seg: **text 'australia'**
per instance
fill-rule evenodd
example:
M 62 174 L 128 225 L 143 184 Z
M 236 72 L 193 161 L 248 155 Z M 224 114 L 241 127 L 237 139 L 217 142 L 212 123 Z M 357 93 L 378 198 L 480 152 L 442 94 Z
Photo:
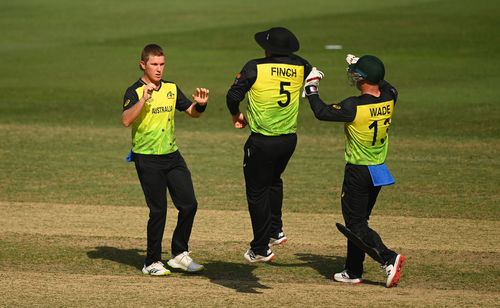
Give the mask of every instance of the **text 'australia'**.
M 296 77 L 297 77 L 297 69 L 288 68 L 272 67 L 271 68 L 271 75 L 276 76 Z
M 151 114 L 157 114 L 165 112 L 171 112 L 173 110 L 172 106 L 162 106 L 160 107 L 152 108 L 151 112 L 153 113 Z

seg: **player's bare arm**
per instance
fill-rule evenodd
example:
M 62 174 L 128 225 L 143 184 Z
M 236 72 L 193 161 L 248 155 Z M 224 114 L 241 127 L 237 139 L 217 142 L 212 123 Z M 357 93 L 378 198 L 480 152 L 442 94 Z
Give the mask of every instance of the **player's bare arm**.
M 190 116 L 194 118 L 197 118 L 201 116 L 201 115 L 204 111 L 208 102 L 209 96 L 209 89 L 203 88 L 196 88 L 195 92 L 192 94 L 192 98 L 195 102 L 186 110 L 186 113 Z
M 122 124 L 126 127 L 130 126 L 140 114 L 143 107 L 146 102 L 150 99 L 152 94 L 154 90 L 158 88 L 158 86 L 153 83 L 148 83 L 148 84 L 144 86 L 143 95 L 139 101 L 133 106 L 122 113 Z

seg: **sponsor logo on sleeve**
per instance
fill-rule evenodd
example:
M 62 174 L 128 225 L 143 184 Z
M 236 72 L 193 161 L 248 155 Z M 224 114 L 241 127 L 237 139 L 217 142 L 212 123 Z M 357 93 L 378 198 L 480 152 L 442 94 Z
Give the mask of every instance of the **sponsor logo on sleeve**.
M 241 76 L 241 75 L 239 72 L 236 76 L 235 81 L 234 79 L 234 84 L 237 84 L 239 80 L 239 79 Z

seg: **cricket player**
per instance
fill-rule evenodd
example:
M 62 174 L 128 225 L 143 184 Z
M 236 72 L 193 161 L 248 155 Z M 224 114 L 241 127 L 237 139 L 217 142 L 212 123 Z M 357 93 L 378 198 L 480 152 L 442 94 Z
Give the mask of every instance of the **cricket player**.
M 243 165 L 247 199 L 254 237 L 250 244 L 250 248 L 244 253 L 244 258 L 249 262 L 271 262 L 276 257 L 269 247 L 285 243 L 287 238 L 283 230 L 282 214 L 283 184 L 281 177 L 295 149 L 297 141 L 296 132 L 300 93 L 304 80 L 311 68 L 308 62 L 293 53 L 299 50 L 299 42 L 291 31 L 282 27 L 275 27 L 268 30 L 256 33 L 255 40 L 265 50 L 265 57 L 252 60 L 246 63 L 227 93 L 227 106 L 231 114 L 234 128 L 241 129 L 249 125 L 251 133 L 244 146 L 244 154 Z M 246 95 L 248 99 L 246 116 L 239 109 L 240 102 L 244 100 Z
M 368 226 L 368 220 L 382 186 L 393 184 L 394 180 L 385 163 L 389 142 L 389 129 L 398 95 L 397 90 L 385 80 L 385 68 L 383 62 L 375 56 L 367 55 L 359 58 L 349 54 L 346 59 L 348 63 L 348 76 L 353 84 L 360 91 L 360 95 L 347 98 L 337 104 L 327 105 L 321 99 L 318 92 L 319 81 L 323 78 L 323 73 L 314 68 L 306 79 L 305 90 L 311 108 L 318 120 L 344 122 L 345 132 L 345 156 L 346 164 L 341 198 L 342 212 L 347 228 L 362 241 L 360 247 L 356 246 L 354 241 L 348 240 L 347 245 L 347 257 L 344 271 L 335 274 L 333 278 L 337 281 L 347 283 L 361 283 L 365 253 L 361 248 L 367 247 L 375 252 L 387 276 L 386 287 L 396 286 L 400 278 L 402 267 L 405 261 L 405 256 L 397 253 L 386 247 L 377 233 Z
M 171 245 L 172 258 L 167 262 L 170 267 L 190 272 L 195 272 L 203 270 L 203 266 L 193 261 L 189 254 L 188 244 L 197 208 L 197 201 L 195 195 L 190 172 L 180 152 L 176 143 L 174 118 L 175 110 L 183 111 L 191 117 L 197 118 L 205 111 L 209 96 L 209 90 L 204 88 L 197 88 L 192 96 L 194 103 L 189 100 L 175 83 L 163 80 L 165 61 L 165 56 L 161 47 L 155 44 L 149 44 L 143 48 L 139 65 L 143 73 L 142 77 L 126 90 L 123 103 L 122 123 L 126 127 L 132 126 L 132 148 L 130 160 L 135 162 L 136 169 L 149 209 L 149 218 L 147 226 L 147 252 L 142 273 L 155 276 L 167 275 L 171 273 L 161 261 L 162 241 L 166 222 L 167 208 L 167 198 L 166 194 L 168 190 L 175 206 L 179 211 L 177 225 L 173 233 Z

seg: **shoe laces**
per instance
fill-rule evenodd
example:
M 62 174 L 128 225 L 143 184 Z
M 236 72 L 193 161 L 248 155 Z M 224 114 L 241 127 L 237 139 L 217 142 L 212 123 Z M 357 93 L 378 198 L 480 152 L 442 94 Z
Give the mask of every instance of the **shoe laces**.
M 250 258 L 255 259 L 256 257 L 256 255 L 251 248 L 250 250 L 249 248 L 248 252 L 248 256 L 249 254 Z
M 394 268 L 395 267 L 391 264 L 384 264 L 386 265 L 381 265 L 381 271 L 385 272 L 386 275 L 389 276 Z
M 157 262 L 153 262 L 150 266 L 153 268 L 164 268 L 164 264 L 160 261 L 155 261 Z
M 182 257 L 180 258 L 179 263 L 183 263 L 187 266 L 193 261 L 191 257 L 189 255 L 190 252 L 186 251 L 185 250 L 182 254 L 181 252 Z
M 396 266 L 395 261 L 396 259 L 392 258 L 394 259 L 392 259 L 388 261 L 384 264 L 380 266 L 382 271 L 385 271 L 388 277 L 391 273 L 393 269 L 394 270 Z

